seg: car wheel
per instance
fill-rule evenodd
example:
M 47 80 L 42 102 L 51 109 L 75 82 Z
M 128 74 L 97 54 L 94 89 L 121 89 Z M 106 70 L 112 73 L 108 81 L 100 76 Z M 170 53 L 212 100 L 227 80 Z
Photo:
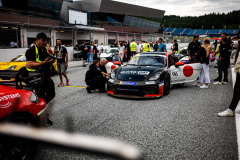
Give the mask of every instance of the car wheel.
M 10 160 L 33 160 L 36 154 L 37 148 L 38 148 L 38 144 L 37 143 L 19 139 L 8 137 L 10 138 L 0 138 L 0 158 Z M 31 119 L 23 117 L 14 117 L 9 121 L 11 122 L 23 125 L 26 125 L 30 127 L 35 126 L 37 125 L 31 120 Z
M 167 74 L 164 80 L 164 89 L 163 94 L 166 95 L 170 94 L 170 89 L 171 85 L 170 81 L 171 82 L 169 74 L 168 76 Z

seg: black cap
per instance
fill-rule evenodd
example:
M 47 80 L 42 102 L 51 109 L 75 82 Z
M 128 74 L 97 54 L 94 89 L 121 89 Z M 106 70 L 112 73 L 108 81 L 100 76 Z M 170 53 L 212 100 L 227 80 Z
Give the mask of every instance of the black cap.
M 194 38 L 198 38 L 199 36 L 200 35 L 195 35 Z
M 48 39 L 47 35 L 45 33 L 41 32 L 37 34 L 36 38 L 41 39 Z

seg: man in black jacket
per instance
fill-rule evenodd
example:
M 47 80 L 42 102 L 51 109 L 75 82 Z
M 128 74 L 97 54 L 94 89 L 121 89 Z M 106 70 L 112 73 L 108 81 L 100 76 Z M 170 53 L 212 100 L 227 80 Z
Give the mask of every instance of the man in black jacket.
M 219 76 L 218 78 L 218 82 L 212 84 L 226 84 L 228 80 L 227 81 L 228 77 L 228 71 L 227 71 L 230 65 L 231 46 L 231 44 L 230 46 L 226 37 L 225 37 L 223 38 L 222 39 L 222 45 L 219 47 L 220 51 L 219 61 L 218 72 Z M 224 72 L 224 78 L 222 83 L 222 81 L 222 72 Z
M 90 65 L 88 71 L 86 73 L 85 77 L 85 81 L 88 86 L 86 89 L 87 89 L 88 93 L 92 93 L 91 90 L 98 89 L 99 89 L 99 93 L 103 93 L 107 92 L 105 90 L 105 84 L 107 81 L 107 79 L 103 76 L 110 76 L 110 74 L 104 72 L 99 70 L 98 68 L 99 66 L 99 62 L 98 60 L 94 60 L 92 65 Z

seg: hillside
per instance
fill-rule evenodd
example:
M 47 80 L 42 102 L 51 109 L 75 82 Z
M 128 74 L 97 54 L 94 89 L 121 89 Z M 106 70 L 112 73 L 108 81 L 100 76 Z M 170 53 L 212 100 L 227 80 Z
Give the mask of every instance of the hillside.
M 212 29 L 213 25 L 214 27 L 214 29 L 221 29 L 225 27 L 226 24 L 226 29 L 239 29 L 240 23 L 240 10 L 237 11 L 233 11 L 226 14 L 224 13 L 213 13 L 206 15 L 197 17 L 185 16 L 187 17 L 182 17 L 174 15 L 164 16 L 162 23 L 163 26 L 164 24 L 164 27 L 179 28 L 185 28 L 198 29 L 202 29 L 202 25 L 203 27 L 203 29 Z

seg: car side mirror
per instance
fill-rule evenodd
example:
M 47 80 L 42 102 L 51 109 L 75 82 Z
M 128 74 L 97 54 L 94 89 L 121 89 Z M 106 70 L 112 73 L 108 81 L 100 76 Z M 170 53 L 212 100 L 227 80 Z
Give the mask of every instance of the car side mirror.
M 180 66 L 184 65 L 186 63 L 182 62 L 177 62 L 175 65 L 176 69 L 177 68 Z

